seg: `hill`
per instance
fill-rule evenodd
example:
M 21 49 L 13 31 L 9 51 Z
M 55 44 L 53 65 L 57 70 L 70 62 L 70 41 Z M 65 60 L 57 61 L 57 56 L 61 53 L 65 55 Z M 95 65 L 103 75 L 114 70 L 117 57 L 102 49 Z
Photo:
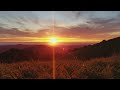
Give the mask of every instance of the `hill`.
M 18 49 L 23 49 L 27 47 L 30 47 L 30 45 L 16 44 L 18 45 L 0 45 L 0 53 L 2 53 L 9 50 L 13 48 Z
M 15 45 L 11 46 L 11 45 L 5 48 L 5 45 L 3 49 L 4 52 L 1 52 L 0 55 L 0 62 L 7 63 L 17 62 L 22 61 L 29 61 L 34 60 L 47 61 L 52 60 L 52 47 L 47 45 Z M 67 51 L 68 53 L 70 49 L 71 50 L 76 47 L 80 47 L 81 46 L 73 45 L 62 45 L 60 46 L 56 46 L 55 49 L 55 53 L 56 59 L 62 59 L 65 55 L 66 57 Z
M 13 48 L 10 49 L 0 54 L 0 58 L 1 62 L 5 62 L 8 63 L 22 61 L 27 60 L 31 61 L 29 60 L 49 60 L 53 57 L 50 56 L 52 56 L 51 51 L 52 49 L 46 46 L 41 45 L 39 46 L 40 45 L 36 46 L 38 45 L 35 46 L 27 47 L 23 49 Z
M 86 60 L 94 58 L 107 57 L 111 56 L 115 54 L 116 56 L 116 54 L 120 54 L 120 37 L 116 37 L 118 38 L 114 38 L 106 41 L 107 40 L 103 40 L 102 42 L 96 44 L 85 46 L 80 48 L 76 48 L 73 50 L 72 51 L 71 55 L 75 56 L 77 59 L 81 59 Z

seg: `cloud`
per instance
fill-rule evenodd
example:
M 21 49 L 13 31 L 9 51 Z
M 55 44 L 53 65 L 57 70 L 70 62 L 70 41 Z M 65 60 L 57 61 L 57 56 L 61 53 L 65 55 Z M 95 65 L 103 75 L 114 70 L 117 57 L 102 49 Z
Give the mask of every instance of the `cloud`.
M 119 31 L 120 27 L 119 24 L 120 26 L 120 18 L 116 18 L 104 19 L 99 18 L 95 18 L 90 20 L 86 23 L 90 26 L 92 27 L 90 28 L 98 32 L 99 33 L 103 33 L 110 32 L 108 33 L 113 32 Z M 95 25 L 95 29 L 94 27 Z
M 109 32 L 104 33 L 104 30 L 101 29 L 101 31 L 97 29 L 92 29 L 89 27 L 84 27 L 86 26 L 80 27 L 82 26 L 66 27 L 57 27 L 56 25 L 55 30 L 55 35 L 59 37 L 75 38 L 78 39 L 76 38 L 83 39 L 97 39 L 101 40 L 105 39 L 109 39 L 113 37 L 119 36 L 118 32 L 116 35 L 115 31 L 111 30 L 106 30 Z M 40 38 L 50 36 L 52 35 L 52 33 L 51 29 L 47 28 L 49 29 L 41 29 L 36 32 L 32 32 L 28 30 L 25 30 L 23 31 L 16 28 L 13 28 L 9 29 L 0 27 L 0 37 L 2 41 L 7 40 L 7 41 L 12 40 L 13 37 L 14 40 L 23 41 L 21 40 L 26 41 L 32 40 L 33 37 L 33 39 L 36 38 Z M 109 34 L 113 32 L 114 32 L 114 34 Z
M 72 11 L 73 14 L 76 19 L 78 19 L 84 17 L 89 17 L 90 18 L 94 15 L 95 11 Z
M 118 33 L 119 31 L 119 29 L 113 30 L 114 29 L 109 29 L 105 28 L 103 29 L 99 28 L 101 29 L 97 28 L 92 28 L 85 25 L 83 26 L 82 24 L 82 28 L 79 24 L 79 26 L 69 27 L 70 28 L 62 27 L 57 27 L 55 28 L 56 32 L 55 30 L 56 35 L 61 36 L 59 37 L 64 37 L 73 38 L 71 37 L 76 38 L 93 39 L 94 38 L 104 40 L 102 39 L 107 39 L 113 37 L 120 36 L 117 34 L 113 34 L 115 35 L 109 34 L 114 32 Z
M 90 20 L 92 21 L 91 22 L 95 23 L 96 24 L 105 24 L 112 23 L 110 22 L 117 20 L 113 18 L 107 19 L 95 18 Z
M 120 12 L 105 12 L 87 11 L 59 11 L 61 12 L 56 12 L 56 22 L 58 26 L 55 27 L 55 34 L 61 37 L 67 37 L 88 38 L 88 39 L 95 38 L 101 39 L 108 38 L 118 35 L 119 35 L 120 29 Z M 1 13 L 0 16 L 0 37 L 16 37 L 29 37 L 33 38 L 38 37 L 46 37 L 52 35 L 52 31 L 50 26 L 52 25 L 51 19 L 50 17 L 48 18 L 47 16 L 48 14 L 41 14 L 38 12 L 37 14 L 32 12 L 27 13 L 23 12 L 16 12 L 15 16 L 11 13 L 10 15 L 7 15 L 7 13 L 1 16 Z M 60 27 L 60 23 L 61 21 L 62 25 Z M 8 16 L 3 16 L 6 15 Z M 13 13 L 15 13 L 14 11 Z M 2 16 L 2 20 L 1 18 Z M 50 15 L 50 12 L 49 14 Z M 16 28 L 13 28 L 14 27 Z M 111 33 L 113 34 L 110 34 Z
M 4 38 L 3 36 L 10 38 L 8 37 L 42 37 L 47 36 L 51 34 L 50 32 L 52 32 L 48 29 L 44 29 L 36 31 L 38 32 L 33 32 L 28 29 L 24 30 L 20 30 L 17 28 L 6 28 L 0 27 L 0 36 L 2 36 Z
M 31 34 L 28 32 L 20 31 L 19 29 L 15 28 L 8 29 L 6 28 L 0 27 L 0 34 L 7 34 L 19 36 L 29 36 Z

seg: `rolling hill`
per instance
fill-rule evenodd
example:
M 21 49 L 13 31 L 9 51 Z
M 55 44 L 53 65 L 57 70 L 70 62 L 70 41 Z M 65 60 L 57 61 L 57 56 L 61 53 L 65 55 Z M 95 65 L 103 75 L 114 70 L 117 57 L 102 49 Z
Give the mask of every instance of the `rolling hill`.
M 21 45 L 17 46 L 19 45 L 15 45 L 13 46 L 8 46 L 7 48 L 7 45 L 5 49 L 5 47 L 3 48 L 1 53 L 0 54 L 0 62 L 10 63 L 12 62 L 27 61 L 35 60 L 46 61 L 52 60 L 52 47 L 47 45 Z M 71 50 L 76 47 L 80 47 L 81 46 L 68 45 L 65 45 L 61 46 L 56 46 L 55 49 L 55 55 L 57 59 L 61 59 L 66 56 L 69 51 L 70 50 Z
M 87 60 L 90 59 L 94 58 L 107 57 L 118 54 L 120 54 L 120 37 L 116 37 L 118 38 L 114 38 L 106 41 L 107 40 L 103 40 L 102 42 L 96 44 L 85 46 L 80 48 L 76 48 L 73 50 L 72 51 L 72 55 L 73 55 L 79 59 Z

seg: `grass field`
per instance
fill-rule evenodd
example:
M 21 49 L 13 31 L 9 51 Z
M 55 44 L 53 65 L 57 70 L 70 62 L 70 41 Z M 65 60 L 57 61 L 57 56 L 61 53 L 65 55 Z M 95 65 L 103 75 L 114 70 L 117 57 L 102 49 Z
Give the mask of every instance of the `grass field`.
M 67 61 L 57 61 L 56 64 L 56 78 L 59 79 L 119 79 L 120 77 L 120 56 L 111 56 L 113 57 L 103 58 L 95 59 L 88 61 L 73 61 L 75 60 Z M 5 64 L 1 63 L 0 66 L 0 79 L 52 79 L 52 61 L 45 62 L 35 61 L 26 61 L 24 62 L 15 63 L 9 64 Z

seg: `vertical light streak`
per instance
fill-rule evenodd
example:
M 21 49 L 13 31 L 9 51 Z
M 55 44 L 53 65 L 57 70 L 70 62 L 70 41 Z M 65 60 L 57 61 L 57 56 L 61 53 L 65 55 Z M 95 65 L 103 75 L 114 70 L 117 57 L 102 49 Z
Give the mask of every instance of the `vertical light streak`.
M 53 79 L 56 79 L 56 73 L 55 60 L 55 49 L 53 45 Z
M 56 79 L 56 73 L 55 60 L 55 48 L 53 44 L 52 49 L 53 47 L 52 51 L 53 55 L 53 61 L 52 59 L 53 63 L 52 62 L 53 66 L 52 64 L 53 67 L 53 79 Z M 53 15 L 52 19 L 53 21 L 52 24 L 53 22 L 52 34 L 54 37 L 54 28 L 55 30 L 54 26 L 55 22 L 54 11 L 53 11 L 52 15 L 53 13 L 52 17 Z

